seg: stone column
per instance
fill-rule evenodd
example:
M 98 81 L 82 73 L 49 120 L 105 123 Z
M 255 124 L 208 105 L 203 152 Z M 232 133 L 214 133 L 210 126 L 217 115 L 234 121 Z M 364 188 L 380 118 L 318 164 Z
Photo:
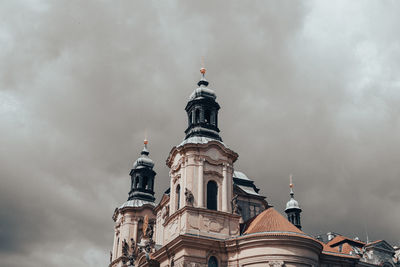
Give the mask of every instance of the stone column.
M 138 243 L 138 219 L 139 218 L 135 217 L 133 223 L 132 221 L 133 225 L 133 233 L 132 237 L 136 243 L 137 241 Z
M 227 165 L 225 164 L 223 164 L 223 173 L 222 190 L 222 211 L 227 212 L 228 212 L 228 192 L 227 169 Z
M 204 184 L 203 171 L 204 159 L 200 158 L 200 162 L 198 170 L 198 197 L 197 195 L 198 203 L 198 207 L 204 207 Z
M 170 178 L 170 203 L 169 201 L 170 214 L 172 214 L 174 213 L 176 209 L 175 205 L 176 201 L 175 189 L 173 181 L 175 179 L 172 176 L 171 171 L 169 176 Z
M 180 179 L 180 196 L 179 198 L 180 202 L 179 207 L 181 208 L 185 206 L 185 198 L 184 196 L 185 188 L 184 179 L 185 181 L 186 177 L 184 177 L 185 159 L 183 156 L 182 159 L 180 171 L 181 176 Z
M 233 177 L 232 179 L 233 173 L 233 165 L 229 164 L 228 163 L 229 170 L 227 173 L 227 204 L 228 212 L 232 212 L 232 207 L 231 203 L 233 196 Z

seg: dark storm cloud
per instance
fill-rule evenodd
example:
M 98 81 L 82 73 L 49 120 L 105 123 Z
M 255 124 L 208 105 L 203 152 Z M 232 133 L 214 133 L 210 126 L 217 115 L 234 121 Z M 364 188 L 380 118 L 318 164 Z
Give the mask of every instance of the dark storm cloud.
M 112 243 L 113 225 L 111 217 L 114 208 L 127 198 L 130 167 L 140 152 L 144 135 L 149 134 L 151 156 L 156 163 L 158 198 L 169 184 L 165 160 L 171 148 L 182 140 L 186 122 L 184 106 L 199 77 L 200 58 L 204 56 L 211 88 L 215 89 L 221 106 L 220 125 L 224 142 L 241 155 L 235 166 L 254 179 L 271 204 L 282 211 L 288 198 L 288 175 L 294 173 L 296 197 L 302 205 L 304 230 L 312 234 L 335 231 L 364 238 L 366 228 L 371 239 L 385 239 L 393 243 L 399 243 L 399 177 L 400 173 L 399 70 L 399 5 L 395 2 L 329 3 L 280 1 L 265 3 L 260 1 L 219 3 L 203 1 L 197 4 L 187 2 L 81 1 L 3 1 L 0 5 L 0 165 L 0 200 L 1 210 L 0 253 L 5 266 L 98 266 L 106 264 Z

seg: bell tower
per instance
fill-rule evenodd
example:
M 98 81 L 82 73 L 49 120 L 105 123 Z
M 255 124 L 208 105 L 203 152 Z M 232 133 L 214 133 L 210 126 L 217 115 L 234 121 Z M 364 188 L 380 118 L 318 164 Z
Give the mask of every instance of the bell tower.
M 233 175 L 233 165 L 239 155 L 224 144 L 219 134 L 218 123 L 218 111 L 220 107 L 216 100 L 216 93 L 208 87 L 208 82 L 205 78 L 206 69 L 201 68 L 201 80 L 197 83 L 198 87 L 193 91 L 185 108 L 188 118 L 188 126 L 185 132 L 186 136 L 180 144 L 172 148 L 166 163 L 169 168 L 170 184 L 168 207 L 158 207 L 160 214 L 156 214 L 158 219 L 162 217 L 157 225 L 157 241 L 165 244 L 182 235 L 198 235 L 221 239 L 239 235 L 239 222 L 240 216 L 232 213 Z
M 129 193 L 129 197 L 128 200 L 132 200 L 135 199 L 147 201 L 154 202 L 155 198 L 154 197 L 154 179 L 156 174 L 153 169 L 154 165 L 153 161 L 148 157 L 149 153 L 147 148 L 148 140 L 144 140 L 144 147 L 139 158 L 135 162 L 131 171 L 130 170 L 131 182 L 131 189 Z
M 130 172 L 131 183 L 128 200 L 119 207 L 115 209 L 114 213 L 112 217 L 115 223 L 115 227 L 113 248 L 110 252 L 110 262 L 109 267 L 118 267 L 133 266 L 144 257 L 152 251 L 154 243 L 153 240 L 153 231 L 155 222 L 154 183 L 156 173 L 153 169 L 154 163 L 149 157 L 149 152 L 147 148 L 148 141 L 145 140 L 143 149 L 138 159 L 134 162 L 133 167 Z
M 188 127 L 185 131 L 186 135 L 185 139 L 196 136 L 201 137 L 206 137 L 214 139 L 219 141 L 223 141 L 219 135 L 218 122 L 218 111 L 220 108 L 219 104 L 216 101 L 216 95 L 212 89 L 207 88 L 209 83 L 205 78 L 206 69 L 201 67 L 201 80 L 197 83 L 199 87 L 190 95 L 189 100 L 185 108 L 188 116 Z

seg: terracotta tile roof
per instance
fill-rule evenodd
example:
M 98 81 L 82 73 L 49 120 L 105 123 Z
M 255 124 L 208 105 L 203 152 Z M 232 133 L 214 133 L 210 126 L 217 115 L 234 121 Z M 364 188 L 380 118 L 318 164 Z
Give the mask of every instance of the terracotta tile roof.
M 339 253 L 339 250 L 337 248 L 331 247 L 326 244 L 322 242 L 320 242 L 323 246 L 323 251 L 328 252 Z
M 336 246 L 339 243 L 355 243 L 359 245 L 361 247 L 365 245 L 365 243 L 359 240 L 355 240 L 351 238 L 345 237 L 347 236 L 338 235 L 326 244 L 332 247 Z M 341 241 L 345 241 L 343 242 Z
M 273 208 L 269 207 L 257 216 L 248 221 L 243 235 L 251 234 L 253 236 L 261 235 L 260 236 L 270 235 L 273 236 L 300 236 L 304 238 L 310 239 L 320 243 L 323 247 L 322 253 L 339 257 L 350 258 L 357 258 L 351 255 L 342 253 L 336 248 L 322 242 L 306 234 L 300 230 L 292 224 L 283 216 Z M 245 239 L 245 236 L 240 237 Z
M 245 228 L 244 234 L 249 234 L 261 232 L 291 232 L 305 235 L 305 233 L 300 230 L 273 208 L 271 207 L 265 210 L 257 216 L 252 219 L 247 225 L 246 230 Z
M 347 237 L 345 236 L 338 235 L 327 243 L 326 246 L 332 248 L 336 249 L 339 253 L 352 256 L 353 257 L 359 257 L 358 253 L 359 253 L 360 248 L 364 247 L 365 243 L 359 240 L 355 240 Z
M 322 253 L 324 254 L 331 255 L 339 257 L 350 258 L 357 258 L 356 256 L 342 253 L 343 252 L 339 252 L 339 250 L 335 247 L 331 247 L 328 245 L 320 241 L 319 242 L 323 245 L 323 249 Z
M 345 254 L 350 254 L 350 252 L 354 251 L 353 247 L 349 244 L 347 243 L 345 243 L 342 245 L 341 252 Z

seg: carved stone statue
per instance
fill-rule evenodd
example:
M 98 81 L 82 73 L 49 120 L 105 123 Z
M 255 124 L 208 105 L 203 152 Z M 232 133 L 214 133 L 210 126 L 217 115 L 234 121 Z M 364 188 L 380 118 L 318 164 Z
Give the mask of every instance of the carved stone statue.
M 238 204 L 238 195 L 235 195 L 232 200 L 231 202 L 232 204 L 232 213 L 235 214 L 239 214 L 240 216 L 241 212 L 241 208 Z
M 134 252 L 136 245 L 136 243 L 134 239 L 132 238 L 130 239 L 131 243 L 131 248 Z
M 125 238 L 122 244 L 122 254 L 126 257 L 130 256 L 129 255 L 129 246 Z
M 143 225 L 143 237 L 148 237 L 149 220 L 149 219 L 147 215 L 145 215 Z
M 146 235 L 151 241 L 153 238 L 153 232 L 154 234 L 153 230 L 153 226 L 154 225 L 150 224 L 147 229 L 147 231 Z
M 194 201 L 194 197 L 192 193 L 189 189 L 185 188 L 185 194 L 186 202 L 189 206 L 193 206 Z

